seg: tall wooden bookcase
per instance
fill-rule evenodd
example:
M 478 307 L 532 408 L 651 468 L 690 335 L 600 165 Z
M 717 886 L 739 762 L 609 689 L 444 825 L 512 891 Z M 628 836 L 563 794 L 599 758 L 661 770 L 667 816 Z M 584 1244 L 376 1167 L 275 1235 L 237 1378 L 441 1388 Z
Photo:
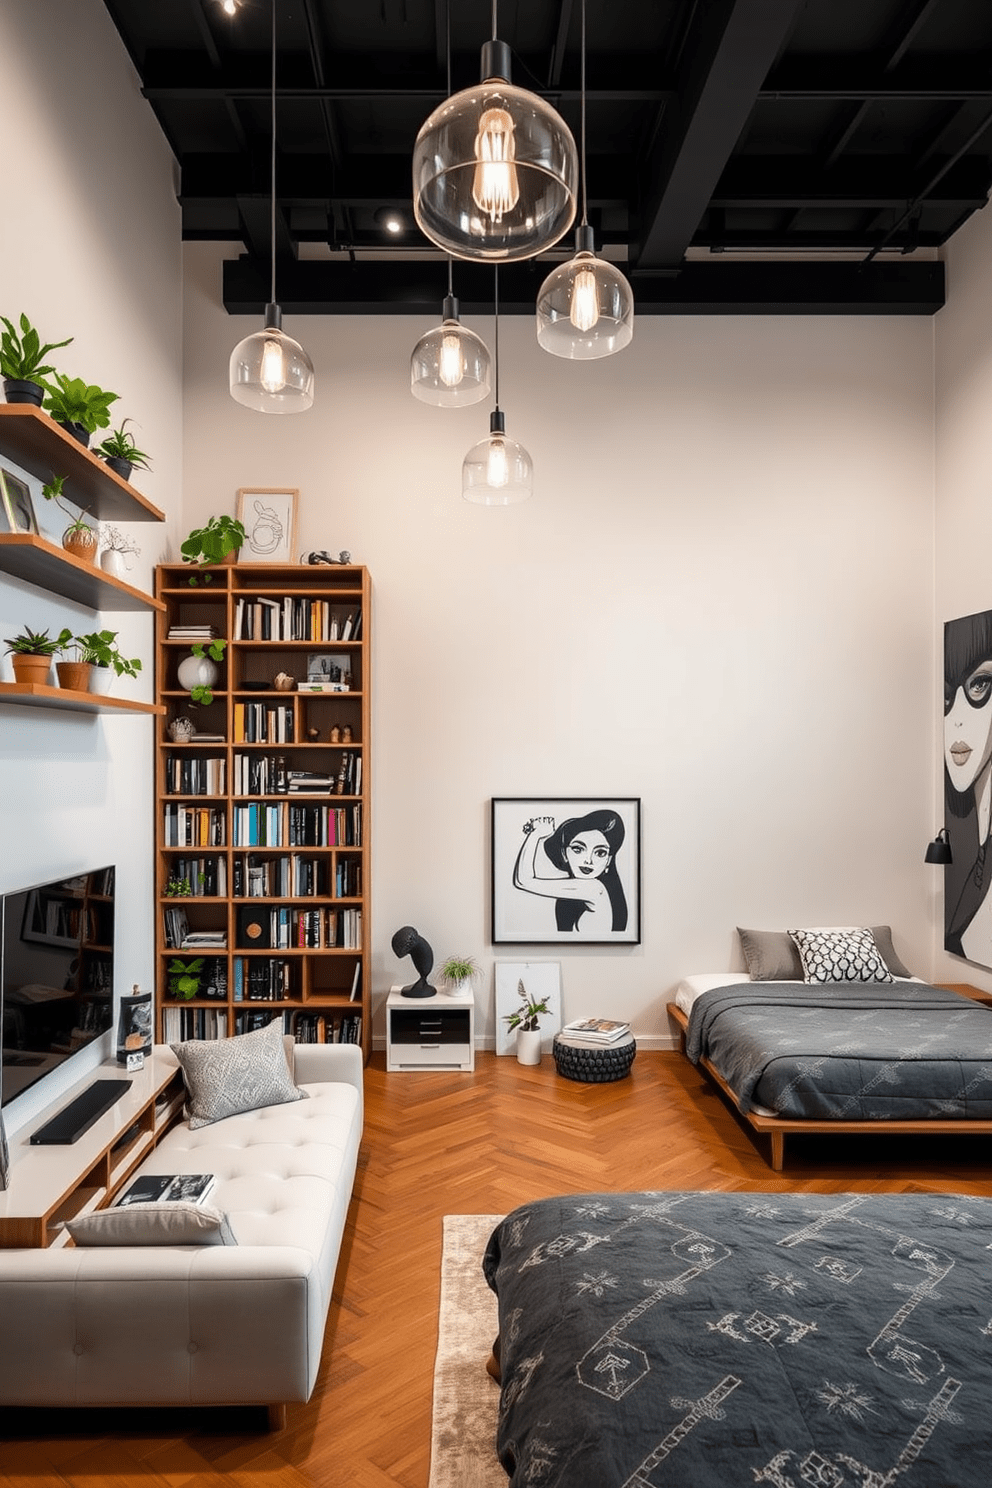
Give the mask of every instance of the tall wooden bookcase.
M 156 1033 L 160 1040 L 221 1037 L 262 1026 L 278 1013 L 299 1042 L 357 1041 L 367 1059 L 370 1044 L 369 791 L 371 583 L 365 567 L 244 564 L 200 568 L 165 564 L 156 570 L 156 594 L 165 607 L 156 620 L 157 699 L 167 710 L 159 726 L 156 768 Z M 210 702 L 193 705 L 177 674 L 199 630 L 228 641 Z M 201 960 L 192 999 L 176 996 L 174 964 Z M 187 740 L 170 736 L 177 718 L 190 718 L 197 731 Z M 304 691 L 309 673 L 319 673 L 324 691 Z M 296 679 L 292 690 L 276 689 L 280 673 Z

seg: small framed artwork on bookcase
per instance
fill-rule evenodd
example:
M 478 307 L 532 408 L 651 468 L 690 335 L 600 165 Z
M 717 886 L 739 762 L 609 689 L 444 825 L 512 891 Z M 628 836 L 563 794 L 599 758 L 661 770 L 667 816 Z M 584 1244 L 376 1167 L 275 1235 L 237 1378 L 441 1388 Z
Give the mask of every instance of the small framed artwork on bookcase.
M 297 488 L 238 488 L 236 516 L 245 528 L 246 537 L 238 559 L 239 563 L 289 564 L 295 561 L 298 493 Z

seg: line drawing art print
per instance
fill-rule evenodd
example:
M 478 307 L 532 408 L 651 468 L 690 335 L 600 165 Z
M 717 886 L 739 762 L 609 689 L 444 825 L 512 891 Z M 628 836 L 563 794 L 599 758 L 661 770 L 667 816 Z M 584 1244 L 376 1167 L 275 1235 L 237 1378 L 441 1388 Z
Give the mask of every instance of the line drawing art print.
M 576 798 L 535 797 L 531 798 L 492 798 L 492 938 L 494 943 L 562 944 L 636 944 L 640 942 L 640 802 L 638 798 L 584 797 Z
M 238 559 L 239 563 L 292 563 L 296 549 L 296 531 L 298 490 L 294 488 L 238 488 L 236 516 L 244 525 L 246 537 Z

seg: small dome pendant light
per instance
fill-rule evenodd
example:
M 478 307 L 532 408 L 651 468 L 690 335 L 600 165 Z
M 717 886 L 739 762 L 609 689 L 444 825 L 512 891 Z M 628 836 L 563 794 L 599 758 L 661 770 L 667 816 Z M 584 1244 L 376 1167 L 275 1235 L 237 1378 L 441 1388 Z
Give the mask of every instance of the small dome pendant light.
M 449 254 L 472 261 L 514 262 L 530 258 L 556 243 L 568 230 L 575 218 L 578 163 L 574 139 L 559 114 L 539 96 L 510 84 L 510 48 L 496 38 L 497 4 L 492 0 L 493 38 L 482 47 L 482 83 L 446 99 L 421 126 L 413 153 L 413 198 L 416 223 L 430 240 Z
M 472 331 L 462 326 L 458 318 L 458 301 L 451 292 L 451 263 L 449 258 L 449 292 L 443 303 L 442 324 L 419 338 L 411 357 L 411 392 L 424 403 L 442 407 L 458 407 L 473 404 L 485 398 L 490 391 L 490 356 L 484 342 Z
M 499 408 L 498 273 L 497 268 L 495 290 L 494 370 L 495 382 L 495 406 L 490 416 L 490 435 L 474 446 L 464 458 L 462 470 L 462 496 L 472 503 L 492 506 L 513 504 L 529 498 L 533 491 L 533 462 L 524 447 L 506 436 L 504 412 Z
M 595 359 L 614 354 L 630 343 L 633 335 L 633 295 L 627 279 L 613 264 L 595 256 L 593 232 L 587 221 L 586 83 L 586 59 L 585 0 L 581 4 L 581 165 L 582 221 L 576 232 L 576 256 L 551 272 L 542 285 L 537 300 L 537 335 L 540 346 L 551 354 L 568 359 Z
M 281 329 L 281 310 L 276 301 L 276 11 L 277 0 L 272 0 L 271 135 L 271 282 L 270 303 L 266 306 L 264 328 L 243 339 L 232 351 L 229 366 L 229 386 L 232 397 L 242 405 L 259 412 L 283 414 L 304 411 L 312 406 L 314 399 L 314 368 L 304 348 Z

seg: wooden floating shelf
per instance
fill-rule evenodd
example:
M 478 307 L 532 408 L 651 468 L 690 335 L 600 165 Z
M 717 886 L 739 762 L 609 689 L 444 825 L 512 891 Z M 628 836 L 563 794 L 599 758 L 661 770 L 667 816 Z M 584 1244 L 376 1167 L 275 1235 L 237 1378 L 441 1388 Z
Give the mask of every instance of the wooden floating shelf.
M 54 474 L 66 476 L 64 496 L 99 521 L 165 521 L 164 513 L 40 409 L 31 405 L 0 404 L 0 445 L 11 458 L 43 482 L 49 482 Z
M 165 715 L 165 706 L 106 695 L 72 690 L 54 686 L 0 682 L 0 703 L 82 712 L 90 714 L 132 712 L 150 715 Z
M 0 534 L 0 571 L 92 609 L 105 611 L 164 610 L 163 602 L 125 582 L 115 578 L 95 565 L 76 558 L 57 545 L 34 533 Z

